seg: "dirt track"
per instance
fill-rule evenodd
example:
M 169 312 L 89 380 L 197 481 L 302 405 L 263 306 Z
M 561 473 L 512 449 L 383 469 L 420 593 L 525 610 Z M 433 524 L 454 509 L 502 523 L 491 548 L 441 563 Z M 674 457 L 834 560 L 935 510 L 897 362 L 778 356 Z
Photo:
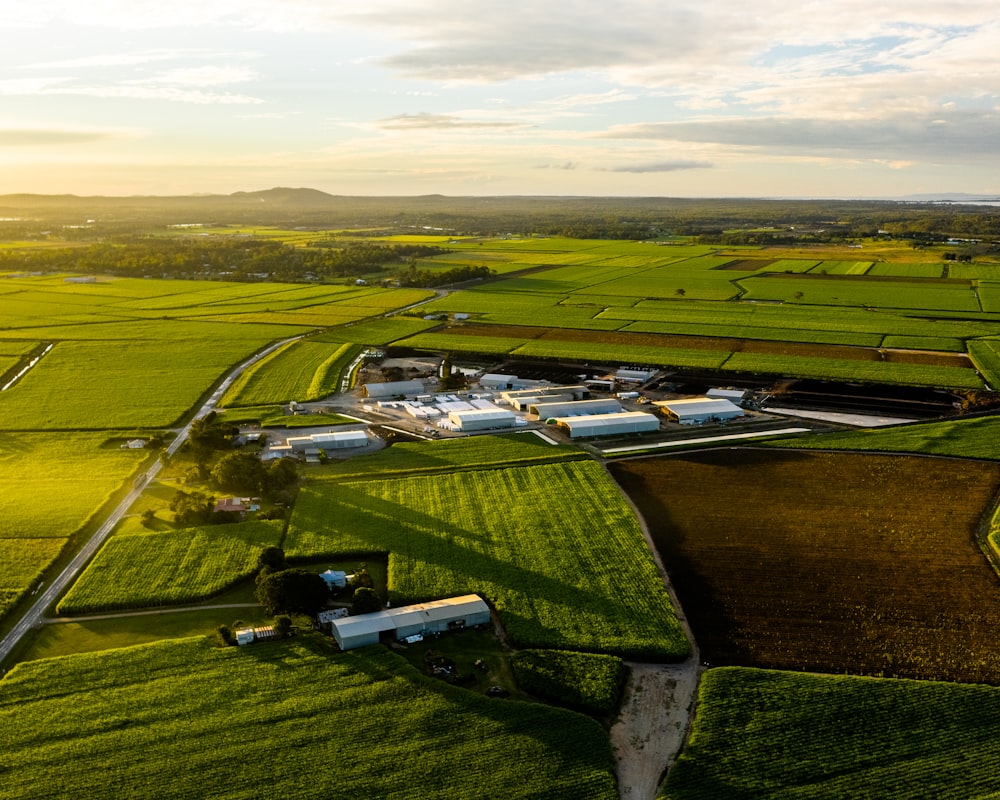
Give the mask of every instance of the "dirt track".
M 678 755 L 685 741 L 694 704 L 699 676 L 697 661 L 691 659 L 679 665 L 629 664 L 631 673 L 619 717 L 611 729 L 611 742 L 616 756 L 620 798 L 624 800 L 654 800 L 662 776 Z

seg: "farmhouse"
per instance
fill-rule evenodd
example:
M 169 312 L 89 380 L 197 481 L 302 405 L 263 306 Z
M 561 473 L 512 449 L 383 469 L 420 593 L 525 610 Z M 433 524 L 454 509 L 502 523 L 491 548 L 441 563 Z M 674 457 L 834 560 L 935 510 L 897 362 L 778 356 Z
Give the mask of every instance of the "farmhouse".
M 320 450 L 330 450 L 363 447 L 370 443 L 365 430 L 355 430 L 353 431 L 346 431 L 319 433 L 306 436 L 288 437 L 286 444 L 295 452 L 304 452 L 315 449 Z
M 571 438 L 605 436 L 658 431 L 660 422 L 655 415 L 642 412 L 621 412 L 619 413 L 599 414 L 584 416 L 560 417 L 554 418 L 558 426 L 567 430 Z
M 379 611 L 372 613 L 332 620 L 333 635 L 341 649 L 345 650 L 378 643 L 382 634 L 391 634 L 392 638 L 399 639 L 416 634 L 437 633 L 489 623 L 490 619 L 489 607 L 477 594 L 463 596 Z
M 362 386 L 362 395 L 367 398 L 378 399 L 391 399 L 401 397 L 414 397 L 424 394 L 425 390 L 423 383 L 418 380 L 409 380 L 407 381 L 400 381 L 377 383 L 367 383 Z
M 622 412 L 622 407 L 617 399 L 598 399 L 570 402 L 541 402 L 529 406 L 529 412 L 538 415 L 539 419 L 546 419 L 563 417 L 593 415 L 598 414 L 616 414 Z
M 720 398 L 697 397 L 685 399 L 660 401 L 653 404 L 662 408 L 664 413 L 672 420 L 684 424 L 699 424 L 714 420 L 722 420 L 738 418 L 744 416 L 744 411 L 728 399 Z
M 320 574 L 320 577 L 326 582 L 327 586 L 330 590 L 337 590 L 345 588 L 347 584 L 348 577 L 346 572 L 338 570 L 329 569 Z
M 448 421 L 455 430 L 462 431 L 477 431 L 501 428 L 513 428 L 518 422 L 513 412 L 495 407 L 494 409 L 477 409 L 466 411 L 453 411 L 448 414 Z

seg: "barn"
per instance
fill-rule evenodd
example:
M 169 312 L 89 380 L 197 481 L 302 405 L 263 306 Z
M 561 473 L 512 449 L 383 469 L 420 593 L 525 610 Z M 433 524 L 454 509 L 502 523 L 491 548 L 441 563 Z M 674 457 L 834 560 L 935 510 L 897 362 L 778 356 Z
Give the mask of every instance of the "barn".
M 642 412 L 621 412 L 606 414 L 555 418 L 557 424 L 568 431 L 571 438 L 590 437 L 650 432 L 658 430 L 660 421 L 655 415 Z
M 477 595 L 473 594 L 434 601 L 332 620 L 333 635 L 342 650 L 378 643 L 383 633 L 390 634 L 395 640 L 416 634 L 438 633 L 490 623 L 490 607 Z
M 538 414 L 539 419 L 544 419 L 575 416 L 613 414 L 621 413 L 623 409 L 619 401 L 613 399 L 601 399 L 564 402 L 539 402 L 529 406 L 530 413 Z
M 699 424 L 711 421 L 732 419 L 744 416 L 744 411 L 728 399 L 720 398 L 697 397 L 685 399 L 660 401 L 655 402 L 671 420 L 684 424 Z
M 466 411 L 453 411 L 448 414 L 449 421 L 457 431 L 473 431 L 488 430 L 500 428 L 513 428 L 516 424 L 516 418 L 513 412 L 495 407 L 494 409 L 477 409 Z
M 294 452 L 302 452 L 314 449 L 329 450 L 350 448 L 367 446 L 369 442 L 366 432 L 361 430 L 318 433 L 306 436 L 289 437 L 286 442 Z
M 415 397 L 425 393 L 425 388 L 422 382 L 418 380 L 409 380 L 407 381 L 400 381 L 377 383 L 367 383 L 362 386 L 362 395 L 367 398 L 378 399 L 392 399 L 402 397 Z

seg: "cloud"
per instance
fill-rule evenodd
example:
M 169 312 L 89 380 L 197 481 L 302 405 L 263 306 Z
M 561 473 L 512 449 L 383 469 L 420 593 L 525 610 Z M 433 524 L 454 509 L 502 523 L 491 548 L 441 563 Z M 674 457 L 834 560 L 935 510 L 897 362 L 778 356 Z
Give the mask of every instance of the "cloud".
M 47 146 L 84 144 L 116 138 L 121 135 L 117 132 L 94 130 L 64 130 L 42 129 L 0 129 L 0 147 Z
M 513 122 L 487 121 L 478 121 L 463 119 L 456 116 L 441 114 L 432 114 L 424 112 L 416 114 L 404 114 L 381 120 L 377 123 L 378 127 L 384 130 L 445 130 L 468 129 L 503 129 L 523 127 L 521 123 Z
M 708 169 L 713 168 L 714 164 L 704 161 L 680 160 L 664 161 L 608 167 L 604 171 L 622 173 L 631 173 L 638 174 L 672 172 L 695 169 Z
M 914 116 L 899 116 L 888 119 L 744 118 L 637 124 L 617 126 L 602 134 L 600 138 L 717 144 L 795 154 L 842 156 L 847 155 L 898 162 L 916 158 L 932 158 L 944 161 L 978 155 L 994 155 L 1000 136 L 1000 114 L 971 112 L 952 113 L 948 119 Z

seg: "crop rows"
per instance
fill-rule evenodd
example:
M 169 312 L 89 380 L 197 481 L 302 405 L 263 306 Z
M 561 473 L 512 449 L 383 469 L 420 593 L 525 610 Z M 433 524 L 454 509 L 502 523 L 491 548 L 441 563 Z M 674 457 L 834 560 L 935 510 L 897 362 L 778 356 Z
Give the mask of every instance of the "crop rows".
M 614 485 L 597 464 L 588 461 L 360 482 L 310 484 L 301 489 L 284 547 L 290 557 L 314 557 L 376 552 L 389 553 L 389 590 L 392 603 L 475 592 L 494 602 L 512 639 L 520 645 L 627 654 L 633 657 L 675 659 L 687 653 L 686 643 L 635 518 Z
M 602 654 L 578 653 L 554 650 L 520 650 L 513 655 L 512 664 L 519 687 L 524 691 L 548 701 L 594 714 L 609 714 L 617 707 L 625 677 L 625 665 L 619 657 Z
M 815 305 L 850 306 L 881 308 L 965 311 L 980 312 L 980 306 L 972 287 L 966 282 L 937 282 L 923 283 L 899 281 L 870 281 L 859 278 L 826 279 L 820 278 L 801 278 L 794 276 L 746 277 L 739 282 L 747 291 L 743 299 L 759 301 L 764 300 Z
M 555 461 L 587 459 L 587 455 L 575 447 L 567 445 L 553 446 L 530 434 L 510 434 L 495 436 L 480 436 L 421 442 L 400 442 L 387 449 L 374 454 L 355 457 L 324 467 L 315 473 L 316 478 L 344 480 L 373 476 L 405 475 L 502 466 Z
M 228 406 L 253 406 L 287 402 L 291 400 L 308 401 L 321 399 L 337 390 L 342 372 L 361 350 L 355 345 L 334 343 L 330 344 L 307 340 L 292 343 L 262 360 L 246 371 L 235 381 L 222 400 L 222 404 Z
M 946 800 L 993 797 L 1000 791 L 1000 765 L 995 746 L 1000 733 L 1000 688 L 915 681 L 883 681 L 854 677 L 829 677 L 750 669 L 726 668 L 709 670 L 702 678 L 697 712 L 688 745 L 669 774 L 659 800 L 702 800 L 792 797 L 813 800 L 853 797 L 897 800 L 930 797 Z
M 349 342 L 364 345 L 379 346 L 414 335 L 435 326 L 440 323 L 433 321 L 398 316 L 393 318 L 369 320 L 336 329 L 317 336 L 313 341 L 326 341 Z
M 981 339 L 968 342 L 968 354 L 988 384 L 995 389 L 1000 388 L 1000 339 Z
M 63 598 L 57 609 L 61 615 L 187 603 L 205 599 L 252 575 L 260 552 L 267 546 L 279 544 L 283 523 L 275 521 L 239 523 L 162 532 L 112 536 Z
M 603 728 L 585 716 L 539 704 L 503 703 L 447 686 L 422 675 L 393 652 L 379 648 L 338 655 L 320 639 L 307 634 L 289 642 L 244 648 L 212 648 L 204 638 L 175 640 L 94 655 L 86 654 L 19 664 L 0 683 L 0 750 L 3 754 L 5 800 L 26 800 L 56 794 L 91 798 L 156 797 L 243 798 L 262 794 L 294 800 L 321 797 L 565 797 L 612 800 L 617 797 L 611 752 Z

